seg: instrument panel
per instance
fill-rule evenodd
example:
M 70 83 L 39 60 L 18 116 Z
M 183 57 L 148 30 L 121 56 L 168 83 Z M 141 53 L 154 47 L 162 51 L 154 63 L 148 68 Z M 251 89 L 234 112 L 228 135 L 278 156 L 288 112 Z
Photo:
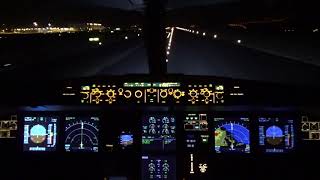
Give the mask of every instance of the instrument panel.
M 45 105 L 37 102 L 34 106 L 22 107 L 17 120 L 21 125 L 23 132 L 18 134 L 19 144 L 23 154 L 30 157 L 43 154 L 56 158 L 62 157 L 80 159 L 87 156 L 93 171 L 103 172 L 103 178 L 121 176 L 132 177 L 140 179 L 209 179 L 217 175 L 215 172 L 230 168 L 230 171 L 236 171 L 235 167 L 226 166 L 225 159 L 233 163 L 263 157 L 291 156 L 300 151 L 305 139 L 309 142 L 319 140 L 319 122 L 313 119 L 304 117 L 300 124 L 300 113 L 293 107 L 269 104 L 260 106 L 254 104 L 255 100 L 266 99 L 272 101 L 277 98 L 278 88 L 275 92 L 264 91 L 265 86 L 261 86 L 260 91 L 253 91 L 251 86 L 241 81 L 231 80 L 226 81 L 209 79 L 185 81 L 180 79 L 152 81 L 141 78 L 141 80 L 113 79 L 106 82 L 99 80 L 71 82 L 63 85 L 59 92 L 59 96 L 63 101 L 57 98 L 53 105 Z M 81 167 L 81 163 L 72 166 Z M 241 176 L 239 172 L 234 174 Z M 5 130 L 15 130 L 6 128 Z

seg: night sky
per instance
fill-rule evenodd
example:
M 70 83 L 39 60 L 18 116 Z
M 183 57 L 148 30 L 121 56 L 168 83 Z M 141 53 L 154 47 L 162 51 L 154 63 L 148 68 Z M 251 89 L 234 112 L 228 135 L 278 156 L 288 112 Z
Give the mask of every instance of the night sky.
M 1 3 L 0 10 L 0 23 L 24 23 L 32 21 L 56 21 L 60 20 L 62 22 L 66 21 L 93 20 L 103 22 L 116 21 L 132 21 L 133 15 L 124 11 L 141 9 L 143 7 L 140 5 L 143 0 L 129 0 L 138 5 L 133 5 L 127 0 L 51 0 L 47 1 L 41 0 L 8 0 Z M 224 18 L 236 18 L 241 16 L 251 18 L 265 16 L 289 16 L 294 19 L 300 19 L 300 21 L 309 22 L 319 21 L 320 17 L 317 7 L 314 3 L 301 1 L 302 2 L 287 0 L 202 0 L 169 0 L 167 7 L 168 11 L 175 11 L 182 8 L 188 9 L 183 13 L 195 14 L 201 18 L 202 18 L 202 9 L 196 9 L 195 6 L 207 6 L 206 13 L 212 16 Z M 219 6 L 223 6 L 223 8 L 219 8 Z

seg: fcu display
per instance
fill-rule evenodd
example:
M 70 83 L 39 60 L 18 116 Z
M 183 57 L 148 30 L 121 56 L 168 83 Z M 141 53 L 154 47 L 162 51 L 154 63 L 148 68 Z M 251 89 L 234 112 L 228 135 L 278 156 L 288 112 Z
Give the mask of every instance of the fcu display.
M 263 148 L 265 152 L 276 153 L 288 152 L 289 151 L 293 149 L 295 145 L 294 127 L 293 120 L 291 119 L 279 118 L 261 117 L 257 120 L 259 120 L 259 145 Z
M 158 151 L 175 150 L 176 146 L 176 136 L 175 138 L 176 130 L 176 120 L 174 116 L 166 115 L 148 115 L 143 117 L 142 124 L 142 149 L 146 151 Z
M 215 150 L 217 153 L 232 152 L 250 153 L 250 132 L 248 127 L 249 125 L 249 118 L 243 117 L 242 118 L 236 117 L 231 117 L 229 118 L 214 118 L 215 124 L 215 129 L 214 133 L 215 141 Z
M 23 150 L 26 151 L 53 151 L 56 149 L 57 135 L 57 124 L 58 118 L 56 117 L 44 117 L 30 116 L 26 116 L 28 117 L 24 117 L 24 133 Z
M 65 134 L 66 135 L 65 140 L 65 150 L 68 152 L 98 152 L 98 134 L 99 130 L 98 126 L 99 118 L 97 117 L 66 117 Z
M 175 157 L 171 156 L 156 156 L 158 157 L 152 156 L 142 156 L 142 180 L 159 179 L 177 180 L 176 179 L 176 162 Z

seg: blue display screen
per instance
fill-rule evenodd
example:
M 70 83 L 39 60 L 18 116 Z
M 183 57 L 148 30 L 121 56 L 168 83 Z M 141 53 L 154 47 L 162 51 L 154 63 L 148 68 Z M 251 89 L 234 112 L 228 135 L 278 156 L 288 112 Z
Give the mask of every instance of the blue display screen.
M 24 118 L 24 129 L 23 150 L 26 151 L 52 151 L 56 150 L 57 136 L 57 124 L 58 118 L 56 117 L 49 117 L 31 116 L 27 116 L 25 117 Z
M 123 150 L 124 149 L 128 147 L 133 145 L 133 134 L 124 132 L 123 131 L 119 138 L 119 141 L 121 142 L 119 142 Z
M 262 147 L 264 152 L 271 153 L 282 153 L 287 152 L 295 148 L 295 143 L 294 126 L 293 119 L 288 118 L 268 117 L 261 117 L 257 120 L 259 120 L 259 143 L 260 147 Z
M 214 118 L 215 124 L 214 136 L 215 138 L 215 151 L 218 153 L 231 152 L 250 153 L 250 137 L 249 122 L 249 118 L 245 117 L 228 117 L 226 118 Z

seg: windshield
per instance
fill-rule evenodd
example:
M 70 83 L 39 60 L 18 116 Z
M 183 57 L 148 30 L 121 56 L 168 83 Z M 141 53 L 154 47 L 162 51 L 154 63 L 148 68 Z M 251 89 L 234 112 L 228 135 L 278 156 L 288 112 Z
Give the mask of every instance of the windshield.
M 255 1 L 223 0 L 175 0 L 161 1 L 165 8 L 164 13 L 157 12 L 163 16 L 165 32 L 157 34 L 161 36 L 166 36 L 165 50 L 146 42 L 144 34 L 146 22 L 152 22 L 155 18 L 144 12 L 145 4 L 143 0 L 83 0 L 79 1 L 71 0 L 44 1 L 36 0 L 4 1 L 0 9 L 0 77 L 29 78 L 27 79 L 46 78 L 61 79 L 111 75 L 138 74 L 150 74 L 148 61 L 156 56 L 149 56 L 147 52 L 165 51 L 166 57 L 161 60 L 166 61 L 167 73 L 172 74 L 198 75 L 213 76 L 301 85 L 317 85 L 317 80 L 320 75 L 319 31 L 320 25 L 315 5 L 311 3 L 302 5 L 296 2 L 288 1 L 264 0 Z M 154 40 L 150 35 L 148 42 Z M 147 29 L 154 32 L 156 29 Z M 158 62 L 154 62 L 156 67 Z
M 141 8 L 141 4 L 137 1 L 113 1 L 109 0 L 105 1 L 92 0 L 70 1 L 61 0 L 53 1 L 25 0 L 4 1 L 0 8 L 0 74 L 1 78 L 26 78 L 30 79 L 45 78 L 60 79 L 86 77 L 105 75 L 115 75 L 133 73 L 143 74 L 148 73 L 148 68 L 146 52 L 143 39 L 143 29 L 142 25 L 143 19 Z
M 319 39 L 320 31 L 319 14 L 316 14 L 315 4 L 309 3 L 302 4 L 297 2 L 291 1 L 262 0 L 256 1 L 211 1 L 202 0 L 198 1 L 186 1 L 186 3 L 178 3 L 170 2 L 166 19 L 169 27 L 179 27 L 174 29 L 172 37 L 171 29 L 167 28 L 168 45 L 167 49 L 168 59 L 168 73 L 179 73 L 191 75 L 205 75 L 227 77 L 280 83 L 284 84 L 309 85 L 315 85 L 320 75 L 319 63 L 320 55 L 318 49 L 320 48 Z

